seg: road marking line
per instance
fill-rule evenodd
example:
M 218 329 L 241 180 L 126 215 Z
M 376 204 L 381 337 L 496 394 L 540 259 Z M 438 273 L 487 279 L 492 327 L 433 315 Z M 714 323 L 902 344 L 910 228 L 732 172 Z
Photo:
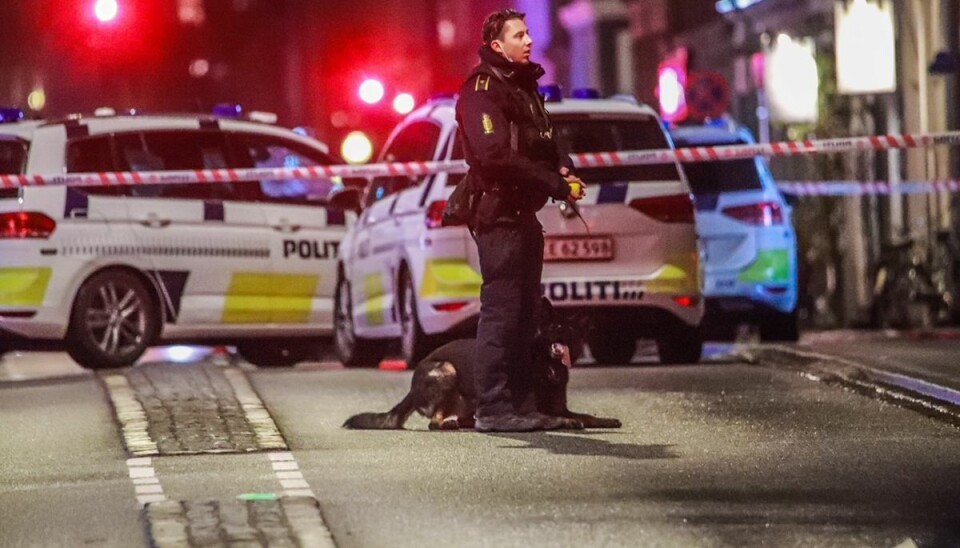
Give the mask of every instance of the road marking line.
M 120 374 L 110 374 L 101 377 L 107 389 L 108 394 L 114 407 L 117 419 L 120 423 L 125 444 L 129 453 L 135 456 L 158 455 L 159 451 L 157 444 L 151 437 L 147 429 L 148 422 L 144 408 L 136 397 L 135 392 L 124 375 Z
M 315 494 L 304 477 L 294 456 L 289 452 L 268 453 L 268 458 L 285 496 L 304 496 L 316 498 Z
M 133 484 L 138 504 L 141 508 L 150 503 L 164 501 L 168 500 L 156 475 L 155 467 L 152 467 L 152 458 L 131 458 L 126 461 L 129 476 Z
M 155 494 L 163 494 L 163 487 L 158 483 L 151 485 L 136 485 L 135 490 L 138 495 Z
M 228 368 L 223 370 L 224 375 L 232 387 L 244 413 L 246 419 L 252 428 L 256 437 L 258 447 L 263 450 L 280 449 L 288 449 L 285 441 L 269 413 L 241 370 L 234 368 Z
M 276 471 L 276 475 L 279 479 L 283 480 L 288 479 L 304 479 L 302 473 L 298 471 Z

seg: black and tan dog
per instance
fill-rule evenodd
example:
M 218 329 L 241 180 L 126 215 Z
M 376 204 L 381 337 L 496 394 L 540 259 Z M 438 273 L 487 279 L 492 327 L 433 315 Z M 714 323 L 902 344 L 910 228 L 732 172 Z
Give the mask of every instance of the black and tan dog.
M 401 429 L 408 418 L 415 411 L 428 418 L 430 429 L 452 430 L 473 428 L 477 399 L 474 383 L 475 356 L 477 347 L 475 339 L 461 339 L 445 344 L 420 361 L 414 372 L 410 391 L 403 400 L 386 413 L 361 413 L 348 418 L 342 427 L 354 429 Z M 535 388 L 536 408 L 540 413 L 569 419 L 568 428 L 620 428 L 620 420 L 572 412 L 567 407 L 567 387 L 571 362 L 570 348 L 580 348 L 580 337 L 572 326 L 555 320 L 550 303 L 545 298 L 541 308 L 541 325 L 535 342 L 533 384 Z

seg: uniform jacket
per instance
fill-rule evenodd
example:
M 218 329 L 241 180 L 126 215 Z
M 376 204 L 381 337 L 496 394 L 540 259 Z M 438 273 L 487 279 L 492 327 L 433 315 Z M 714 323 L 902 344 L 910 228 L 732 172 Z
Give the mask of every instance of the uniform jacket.
M 536 81 L 545 73 L 539 64 L 512 64 L 487 46 L 480 48 L 481 63 L 474 69 L 461 88 L 456 107 L 456 117 L 465 142 L 464 152 L 473 177 L 479 179 L 486 192 L 499 194 L 498 214 L 536 213 L 545 203 L 547 198 L 564 199 L 569 195 L 569 186 L 559 173 L 561 165 L 572 169 L 572 160 L 560 151 Z M 485 194 L 480 203 L 483 211 L 489 196 Z

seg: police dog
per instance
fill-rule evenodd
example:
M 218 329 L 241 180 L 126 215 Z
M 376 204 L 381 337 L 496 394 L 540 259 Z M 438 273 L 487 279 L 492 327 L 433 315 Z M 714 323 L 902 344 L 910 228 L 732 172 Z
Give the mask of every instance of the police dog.
M 449 430 L 470 429 L 474 428 L 477 397 L 474 385 L 475 356 L 477 347 L 475 339 L 460 339 L 445 344 L 420 361 L 414 371 L 411 389 L 401 402 L 385 413 L 361 413 L 348 418 L 342 427 L 353 429 L 403 429 L 403 425 L 414 411 L 429 419 L 429 429 L 434 430 Z M 572 360 L 571 349 L 581 349 L 582 341 L 574 327 L 555 318 L 549 301 L 544 299 L 541 306 L 540 325 L 533 349 L 534 357 L 533 385 L 537 412 L 568 419 L 567 428 L 620 428 L 620 420 L 572 412 L 567 407 L 567 387 Z

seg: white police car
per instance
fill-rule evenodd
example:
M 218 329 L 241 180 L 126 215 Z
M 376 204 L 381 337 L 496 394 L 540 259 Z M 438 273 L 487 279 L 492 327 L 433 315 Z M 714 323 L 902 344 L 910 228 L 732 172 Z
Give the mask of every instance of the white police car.
M 662 362 L 695 362 L 701 357 L 702 339 L 698 328 L 703 314 L 699 254 L 691 193 L 678 164 L 636 167 L 580 168 L 577 173 L 589 184 L 587 197 L 577 206 L 586 224 L 567 203 L 548 204 L 538 215 L 546 233 L 543 290 L 557 308 L 589 321 L 587 340 L 599 363 L 626 363 L 635 353 L 637 337 L 656 338 Z M 379 177 L 372 180 L 363 198 L 362 213 L 342 243 L 338 286 L 335 342 L 342 361 L 349 366 L 374 365 L 387 350 L 390 343 L 399 339 L 403 357 L 411 363 L 445 339 L 473 331 L 478 316 L 481 281 L 476 246 L 465 227 L 440 227 L 446 199 L 462 176 L 443 173 L 424 177 Z M 557 132 L 575 153 L 670 148 L 670 141 L 653 109 L 629 100 L 607 99 L 557 99 L 546 103 Z M 456 125 L 453 99 L 434 100 L 411 114 L 391 133 L 380 160 L 409 162 L 464 158 Z
M 797 241 L 791 218 L 791 210 L 777 187 L 764 157 L 742 160 L 687 163 L 683 166 L 695 197 L 697 222 L 704 250 L 706 313 L 705 328 L 729 337 L 729 328 L 740 322 L 758 324 L 762 338 L 768 340 L 798 340 L 797 297 Z M 718 146 L 755 143 L 748 129 L 721 118 L 712 124 L 671 128 L 671 133 L 677 147 Z
M 258 365 L 285 365 L 301 360 L 321 336 L 332 335 L 332 310 L 339 245 L 350 213 L 328 207 L 323 199 L 337 185 L 331 180 L 262 181 L 220 183 L 77 187 L 64 186 L 0 188 L 0 350 L 64 347 L 77 362 L 88 368 L 129 366 L 150 346 L 160 341 L 236 344 L 243 357 Z M 4 116 L 13 122 L 0 124 L 0 174 L 56 174 L 76 172 L 144 171 L 307 166 L 334 163 L 325 144 L 274 125 L 218 116 L 176 115 L 106 115 L 47 122 L 22 121 L 8 110 Z

